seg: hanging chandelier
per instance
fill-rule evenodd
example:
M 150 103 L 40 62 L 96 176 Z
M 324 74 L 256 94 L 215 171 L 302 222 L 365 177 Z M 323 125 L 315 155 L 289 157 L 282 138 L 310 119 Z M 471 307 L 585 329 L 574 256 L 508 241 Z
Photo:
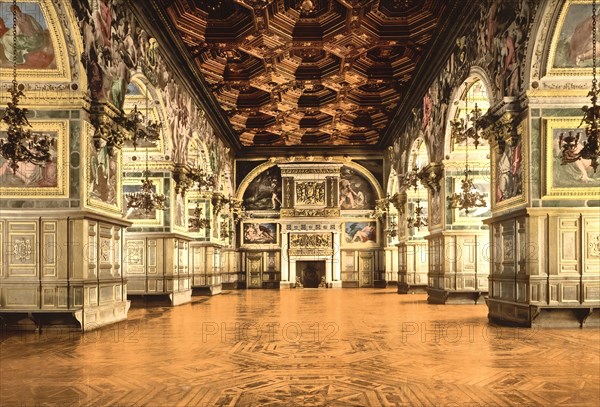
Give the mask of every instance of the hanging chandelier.
M 227 239 L 230 237 L 231 233 L 230 229 L 229 220 L 227 219 L 223 219 L 220 223 L 220 234 L 219 234 L 221 239 Z
M 165 205 L 166 199 L 165 195 L 156 193 L 152 180 L 149 179 L 148 154 L 148 148 L 146 148 L 146 167 L 143 174 L 144 178 L 142 181 L 142 187 L 140 191 L 132 193 L 125 194 L 128 208 L 141 210 L 146 218 L 147 218 L 153 210 L 164 210 L 166 209 Z
M 412 170 L 406 175 L 404 179 L 404 183 L 407 188 L 411 188 L 415 191 L 417 191 L 419 184 L 420 177 L 419 173 L 419 169 L 417 165 L 415 164 Z
M 376 204 L 374 210 L 370 213 L 370 217 L 373 218 L 379 219 L 379 220 L 383 219 L 386 214 L 389 213 L 390 198 L 389 194 L 384 198 L 376 200 Z
M 468 144 L 469 137 L 473 140 L 473 144 L 476 149 L 480 143 L 479 140 L 482 136 L 478 127 L 478 123 L 482 116 L 482 111 L 478 106 L 476 102 L 474 108 L 470 113 L 468 110 L 468 95 L 465 100 L 465 104 L 466 118 L 458 118 L 450 122 L 451 128 L 451 136 L 455 143 L 463 143 Z M 469 91 L 467 87 L 467 96 Z
M 421 201 L 419 197 L 417 197 L 416 204 L 413 211 L 413 215 L 407 219 L 407 223 L 410 228 L 416 228 L 418 231 L 422 227 L 428 226 L 427 218 L 424 213 L 425 208 L 420 205 Z
M 162 123 L 158 121 L 154 121 L 150 119 L 149 110 L 149 103 L 148 90 L 146 87 L 145 98 L 145 115 L 139 110 L 136 103 L 133 110 L 122 120 L 123 127 L 131 133 L 131 138 L 134 149 L 137 149 L 139 139 L 149 142 L 155 142 L 159 140 L 160 136 L 160 131 L 162 127 Z
M 42 166 L 51 159 L 50 149 L 55 142 L 47 136 L 41 137 L 37 134 L 31 132 L 27 127 L 32 127 L 27 118 L 28 109 L 19 107 L 20 98 L 25 96 L 23 92 L 24 85 L 17 82 L 17 9 L 16 0 L 14 0 L 11 8 L 13 20 L 12 35 L 12 57 L 13 73 L 12 86 L 9 90 L 11 97 L 3 114 L 1 120 L 8 126 L 6 139 L 0 139 L 0 153 L 8 162 L 14 174 L 19 166 L 18 162 L 31 163 L 38 166 Z
M 417 154 L 415 153 L 413 157 L 414 165 L 412 170 L 405 176 L 405 186 L 408 188 L 412 188 L 417 194 L 416 206 L 413 210 L 412 216 L 407 218 L 407 223 L 409 228 L 417 228 L 417 230 L 428 225 L 427 221 L 427 217 L 424 216 L 424 212 L 425 208 L 420 205 L 421 200 L 419 196 L 420 186 L 420 182 L 423 177 L 422 171 L 420 171 L 420 166 L 417 160 Z
M 592 85 L 588 95 L 591 100 L 591 106 L 586 105 L 582 107 L 584 114 L 580 127 L 585 123 L 585 131 L 586 139 L 581 148 L 579 141 L 581 137 L 580 132 L 575 135 L 571 131 L 567 134 L 563 133 L 560 134 L 559 141 L 561 164 L 565 164 L 574 162 L 580 159 L 587 159 L 591 160 L 591 166 L 595 173 L 598 166 L 598 159 L 600 155 L 600 146 L 599 137 L 600 127 L 599 123 L 600 117 L 600 107 L 598 104 L 598 96 L 599 90 L 596 75 L 597 53 L 596 47 L 597 41 L 596 25 L 597 26 L 596 0 L 592 0 Z
M 397 236 L 398 234 L 398 224 L 395 216 L 390 215 L 389 221 L 388 223 L 388 227 L 384 229 L 385 233 L 390 237 L 392 238 Z
M 202 229 L 211 229 L 211 224 L 210 219 L 203 216 L 203 210 L 200 206 L 200 202 L 197 200 L 193 214 L 189 217 L 188 222 L 188 227 L 190 231 L 198 231 Z
M 461 180 L 461 193 L 453 193 L 448 199 L 450 208 L 464 209 L 466 214 L 468 214 L 471 208 L 488 206 L 487 205 L 485 198 L 488 194 L 479 192 L 475 186 L 471 175 L 471 171 L 469 167 L 469 161 L 468 150 L 469 144 L 467 139 L 465 137 L 465 160 L 464 179 Z M 479 133 L 477 125 L 477 120 L 470 118 L 470 114 L 468 112 L 468 93 L 465 101 L 465 105 L 467 112 L 467 116 L 465 122 L 472 121 L 473 125 L 469 133 L 476 135 Z M 477 147 L 478 140 L 478 136 L 474 139 L 474 143 Z M 477 104 L 473 113 L 478 111 Z
M 380 199 L 376 201 L 375 209 L 370 213 L 370 217 L 374 219 L 382 220 L 388 215 L 388 224 L 384 231 L 388 236 L 393 237 L 397 236 L 397 229 L 398 225 L 394 217 L 390 211 L 390 203 L 398 196 L 390 197 L 388 193 L 385 198 Z
M 210 174 L 207 170 L 207 166 L 206 162 L 201 163 L 197 161 L 195 169 L 193 168 L 189 171 L 188 178 L 197 183 L 197 187 L 199 192 L 210 192 L 216 188 L 217 184 L 216 179 L 214 174 Z M 202 162 L 201 157 L 204 157 L 204 151 L 198 149 L 198 160 Z

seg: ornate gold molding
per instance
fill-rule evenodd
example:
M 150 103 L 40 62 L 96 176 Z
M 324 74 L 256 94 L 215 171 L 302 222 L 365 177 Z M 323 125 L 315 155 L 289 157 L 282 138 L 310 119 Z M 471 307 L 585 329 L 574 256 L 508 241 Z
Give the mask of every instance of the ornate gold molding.
M 281 217 L 340 217 L 340 208 L 331 208 L 309 209 L 294 209 L 281 209 L 280 214 Z
M 440 182 L 443 177 L 444 173 L 444 165 L 441 163 L 430 163 L 422 169 L 419 173 L 419 178 L 424 186 L 431 190 L 436 192 L 440 190 Z
M 325 182 L 301 181 L 297 181 L 295 185 L 296 194 L 295 199 L 295 203 L 301 205 L 325 205 Z

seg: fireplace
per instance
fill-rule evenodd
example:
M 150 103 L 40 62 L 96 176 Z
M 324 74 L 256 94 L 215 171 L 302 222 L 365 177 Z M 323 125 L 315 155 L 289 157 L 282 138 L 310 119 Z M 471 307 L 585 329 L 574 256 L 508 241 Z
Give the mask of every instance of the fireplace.
M 325 278 L 326 262 L 323 260 L 313 261 L 315 260 L 297 260 L 296 263 L 296 272 L 304 288 L 318 288 L 322 281 L 323 282 L 322 286 L 324 286 Z

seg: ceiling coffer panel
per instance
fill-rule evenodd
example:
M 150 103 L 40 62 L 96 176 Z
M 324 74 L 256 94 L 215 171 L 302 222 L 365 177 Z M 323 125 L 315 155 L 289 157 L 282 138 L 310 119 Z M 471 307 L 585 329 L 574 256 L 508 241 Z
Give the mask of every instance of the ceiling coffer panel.
M 196 64 L 244 146 L 277 146 L 325 145 L 339 146 L 374 145 L 379 141 L 407 91 L 418 63 L 430 42 L 447 2 L 432 0 L 162 0 L 162 4 Z

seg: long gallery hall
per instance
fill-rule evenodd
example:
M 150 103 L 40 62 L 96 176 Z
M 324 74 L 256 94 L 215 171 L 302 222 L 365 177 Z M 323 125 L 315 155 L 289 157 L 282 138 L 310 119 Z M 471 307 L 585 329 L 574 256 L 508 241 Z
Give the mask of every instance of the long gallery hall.
M 0 0 L 0 407 L 343 406 L 462 407 L 600 406 L 600 135 L 598 4 L 587 0 Z

